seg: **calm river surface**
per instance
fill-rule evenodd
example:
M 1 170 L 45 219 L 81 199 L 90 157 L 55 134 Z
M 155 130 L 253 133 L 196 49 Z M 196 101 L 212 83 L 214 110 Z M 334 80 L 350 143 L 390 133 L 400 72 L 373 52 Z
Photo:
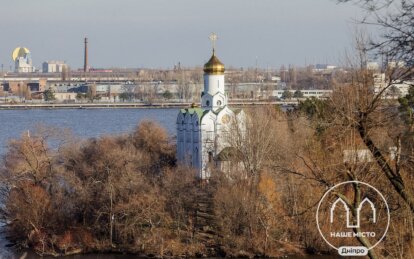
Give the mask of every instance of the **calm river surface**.
M 173 137 L 175 134 L 175 120 L 178 113 L 178 109 L 49 109 L 35 109 L 31 110 L 0 110 L 0 156 L 4 155 L 7 149 L 7 144 L 10 140 L 18 138 L 29 130 L 32 131 L 39 125 L 43 125 L 71 129 L 75 135 L 84 138 L 96 137 L 107 134 L 119 134 L 131 132 L 138 123 L 143 120 L 154 120 L 167 129 L 167 130 Z M 7 258 L 19 258 L 23 253 L 18 253 L 13 251 L 6 247 L 7 242 L 0 228 L 0 259 Z M 81 255 L 77 256 L 70 256 L 64 258 L 73 259 L 126 259 L 135 258 L 134 256 L 116 255 Z M 286 257 L 292 259 L 304 259 L 321 258 L 325 259 L 340 258 L 335 256 L 331 257 L 310 256 L 308 257 Z M 28 254 L 25 258 L 40 258 L 32 254 Z
M 139 122 L 146 119 L 156 121 L 166 128 L 171 135 L 175 134 L 175 120 L 178 113 L 178 109 L 53 109 L 49 110 L 45 109 L 33 109 L 31 110 L 0 110 L 0 155 L 5 153 L 7 144 L 10 140 L 18 138 L 28 130 L 33 131 L 39 125 L 47 125 L 55 127 L 71 129 L 75 135 L 85 138 L 94 137 L 106 134 L 120 134 L 132 131 Z

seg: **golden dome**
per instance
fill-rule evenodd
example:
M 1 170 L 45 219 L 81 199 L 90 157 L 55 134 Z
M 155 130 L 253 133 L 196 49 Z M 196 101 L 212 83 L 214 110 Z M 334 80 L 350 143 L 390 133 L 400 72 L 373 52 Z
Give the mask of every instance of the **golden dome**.
M 204 65 L 204 72 L 208 74 L 224 74 L 225 70 L 225 66 L 224 65 L 216 56 L 214 51 L 213 49 L 213 54 L 209 61 Z
M 30 53 L 30 52 L 27 48 L 23 47 L 18 47 L 14 49 L 12 53 L 12 58 L 14 62 L 18 57 L 24 57 L 25 55 Z

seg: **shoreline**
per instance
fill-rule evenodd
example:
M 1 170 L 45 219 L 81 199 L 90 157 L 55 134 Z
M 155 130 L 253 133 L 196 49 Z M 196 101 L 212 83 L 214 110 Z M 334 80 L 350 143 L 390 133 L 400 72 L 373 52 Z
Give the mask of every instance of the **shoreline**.
M 186 108 L 191 107 L 192 103 L 156 103 L 150 104 L 144 103 L 132 102 L 130 103 L 47 103 L 35 104 L 31 103 L 11 104 L 0 104 L 0 110 L 17 110 L 40 109 L 106 109 L 110 108 L 115 109 L 127 109 L 149 109 L 182 108 Z M 229 106 L 240 107 L 244 107 L 262 105 L 274 105 L 289 106 L 293 106 L 297 105 L 298 101 L 283 102 L 279 102 L 247 101 L 245 102 L 229 102 Z

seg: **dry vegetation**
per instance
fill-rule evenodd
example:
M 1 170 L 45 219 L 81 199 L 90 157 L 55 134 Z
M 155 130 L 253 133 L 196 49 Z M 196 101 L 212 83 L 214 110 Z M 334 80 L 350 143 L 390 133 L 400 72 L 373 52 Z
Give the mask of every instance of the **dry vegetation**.
M 229 133 L 224 136 L 226 146 L 232 147 L 233 155 L 229 156 L 229 171 L 223 172 L 215 171 L 209 184 L 199 185 L 192 170 L 177 165 L 175 159 L 175 147 L 164 129 L 152 122 L 144 121 L 129 135 L 103 137 L 80 141 L 60 130 L 42 129 L 33 135 L 26 134 L 10 143 L 0 169 L 2 183 L 0 190 L 1 205 L 0 213 L 10 239 L 19 247 L 30 247 L 38 253 L 55 255 L 94 252 L 128 252 L 141 255 L 174 256 L 279 256 L 290 254 L 335 252 L 321 239 L 315 223 L 316 206 L 327 188 L 344 181 L 359 180 L 377 187 L 385 196 L 391 209 L 391 224 L 386 240 L 369 252 L 369 258 L 409 258 L 414 256 L 413 229 L 414 195 L 413 185 L 414 151 L 414 132 L 412 111 L 414 104 L 414 89 L 406 99 L 382 99 L 386 89 L 378 94 L 372 92 L 373 78 L 372 72 L 356 65 L 349 71 L 346 81 L 337 84 L 331 97 L 323 101 L 313 99 L 302 102 L 295 111 L 283 112 L 272 106 L 247 110 L 246 121 L 234 121 Z M 361 199 L 347 189 L 336 195 L 344 198 L 354 214 Z M 354 240 L 355 245 L 371 246 L 372 240 L 362 237 Z M 408 76 L 412 69 L 387 72 L 391 76 Z M 370 159 L 357 157 L 358 149 L 368 152 Z M 360 185 L 353 185 L 354 193 L 359 192 Z
M 231 171 L 226 174 L 216 172 L 208 187 L 200 188 L 193 177 L 191 169 L 179 167 L 175 164 L 174 148 L 165 130 L 151 122 L 142 122 L 132 134 L 123 136 L 106 136 L 85 141 L 75 140 L 66 136 L 58 142 L 55 132 L 44 130 L 11 142 L 2 166 L 2 218 L 7 224 L 9 238 L 19 246 L 29 246 L 40 254 L 64 254 L 99 251 L 126 251 L 143 255 L 180 256 L 212 255 L 277 256 L 289 253 L 318 253 L 331 251 L 318 234 L 314 219 L 316 205 L 326 189 L 338 182 L 357 179 L 378 187 L 387 198 L 392 210 L 392 224 L 386 241 L 369 255 L 374 259 L 386 255 L 392 258 L 406 258 L 413 254 L 412 231 L 413 216 L 409 201 L 412 194 L 413 152 L 412 127 L 401 120 L 395 105 L 376 98 L 365 90 L 364 84 L 349 84 L 336 91 L 331 101 L 303 103 L 296 112 L 286 114 L 272 107 L 250 110 L 256 120 L 248 120 L 243 131 L 235 124 L 234 134 L 228 137 L 228 143 L 239 151 Z M 199 235 L 205 232 L 197 227 L 197 212 L 200 193 L 208 197 L 211 217 L 209 224 L 211 236 L 206 240 Z M 343 161 L 344 150 L 371 149 L 368 139 L 378 150 L 372 161 Z M 401 185 L 395 186 L 383 162 L 387 164 L 392 172 L 401 176 Z M 390 146 L 398 146 L 397 158 L 392 161 L 387 153 Z M 355 110 L 364 112 L 364 122 Z M 367 112 L 374 100 L 379 103 Z M 51 140 L 58 148 L 49 147 Z M 365 76 L 359 72 L 354 76 Z
M 121 136 L 108 136 L 81 141 L 52 130 L 39 130 L 36 134 L 24 135 L 18 140 L 11 141 L 0 167 L 0 215 L 10 239 L 18 247 L 30 247 L 38 253 L 56 255 L 93 252 L 126 252 L 150 256 L 282 256 L 289 254 L 335 252 L 322 239 L 318 232 L 315 220 L 316 206 L 327 189 L 342 181 L 359 180 L 375 186 L 386 197 L 391 213 L 391 223 L 386 239 L 367 254 L 371 258 L 414 258 L 414 87 L 405 99 L 393 100 L 383 98 L 388 87 L 378 94 L 373 93 L 373 74 L 365 67 L 367 45 L 362 40 L 357 42 L 358 62 L 337 78 L 327 78 L 306 73 L 291 75 L 290 87 L 299 89 L 316 84 L 329 88 L 334 85 L 333 97 L 323 101 L 313 99 L 302 102 L 294 112 L 283 112 L 274 107 L 249 109 L 247 120 L 242 125 L 236 121 L 226 140 L 235 152 L 230 158 L 230 170 L 226 172 L 215 171 L 208 184 L 198 184 L 191 168 L 184 168 L 176 164 L 174 146 L 165 130 L 152 122 L 142 122 L 132 134 Z M 412 28 L 414 4 L 411 0 L 339 0 L 339 2 L 358 2 L 374 15 L 374 22 L 384 30 L 383 40 L 370 46 L 391 61 L 405 61 L 406 67 L 386 72 L 390 79 L 408 80 L 413 78 L 413 47 Z M 152 79 L 201 82 L 201 69 L 176 73 L 143 71 L 140 77 L 148 81 Z M 359 187 L 356 183 L 351 189 L 336 193 L 354 213 L 360 202 Z M 256 82 L 258 78 L 257 70 L 249 70 L 244 73 L 234 73 L 228 77 L 231 85 L 246 81 Z M 372 240 L 362 237 L 353 240 L 355 245 L 371 246 Z M 391 4 L 398 4 L 395 14 L 377 12 Z M 190 86 L 182 84 L 181 97 L 186 98 Z M 367 152 L 369 158 L 361 158 L 357 155 L 358 149 Z
M 192 178 L 185 178 L 191 170 L 172 168 L 175 164 L 175 154 L 168 135 L 163 129 L 151 122 L 142 122 L 132 135 L 112 137 L 107 136 L 82 142 L 66 140 L 58 149 L 53 149 L 48 146 L 50 134 L 45 131 L 29 136 L 11 142 L 2 167 L 2 198 L 4 202 L 2 209 L 2 218 L 6 222 L 10 239 L 20 246 L 29 246 L 40 254 L 63 254 L 94 251 L 126 251 L 149 254 L 159 254 L 163 252 L 172 254 L 185 253 L 191 245 L 177 251 L 181 242 L 179 236 L 187 237 L 188 219 L 188 199 L 174 194 L 191 188 Z M 175 174 L 172 169 L 180 173 Z
M 44 129 L 11 142 L 0 168 L 2 184 L 0 190 L 0 214 L 10 239 L 19 247 L 30 247 L 38 253 L 55 255 L 94 252 L 126 252 L 150 256 L 283 256 L 289 254 L 316 253 L 336 253 L 322 239 L 318 232 L 315 220 L 316 206 L 327 189 L 342 181 L 359 180 L 375 186 L 386 198 L 391 210 L 391 225 L 386 239 L 368 254 L 370 258 L 414 258 L 413 230 L 414 194 L 414 129 L 413 124 L 414 88 L 406 98 L 398 100 L 381 98 L 387 89 L 377 95 L 372 92 L 372 71 L 356 66 L 348 74 L 346 82 L 336 85 L 332 97 L 323 101 L 312 99 L 301 103 L 295 111 L 283 112 L 273 106 L 248 109 L 246 122 L 235 121 L 224 139 L 234 152 L 229 158 L 229 172 L 214 171 L 208 184 L 198 183 L 191 168 L 183 168 L 175 163 L 175 147 L 164 129 L 152 122 L 144 121 L 129 135 L 104 137 L 80 141 L 57 130 Z M 351 190 L 344 190 L 336 194 L 346 201 L 353 214 L 361 201 L 358 195 L 360 186 L 353 185 Z M 372 240 L 361 237 L 352 241 L 356 245 L 371 246 Z M 397 73 L 405 76 L 413 71 L 408 69 L 388 73 L 393 76 Z M 369 159 L 356 156 L 359 149 L 369 153 Z
M 30 247 L 40 254 L 65 254 L 96 251 L 129 252 L 144 255 L 173 256 L 255 256 L 278 256 L 290 254 L 333 252 L 320 238 L 315 222 L 316 205 L 327 188 L 341 181 L 360 180 L 374 185 L 386 196 L 391 208 L 391 226 L 386 240 L 370 253 L 370 257 L 408 258 L 413 255 L 413 211 L 411 206 L 413 179 L 413 126 L 403 121 L 396 103 L 377 98 L 366 89 L 369 83 L 367 71 L 358 71 L 354 72 L 355 80 L 337 89 L 329 101 L 306 101 L 294 112 L 284 113 L 273 107 L 257 108 L 246 111 L 251 114 L 242 128 L 237 123 L 227 139 L 228 144 L 238 150 L 229 173 L 216 172 L 208 185 L 200 188 L 193 176 L 193 170 L 176 166 L 174 146 L 165 130 L 150 121 L 142 122 L 132 134 L 121 136 L 108 136 L 82 141 L 66 136 L 56 139 L 56 132 L 44 130 L 11 142 L 1 169 L 2 184 L 1 197 L 4 205 L 1 209 L 2 220 L 6 223 L 10 241 L 21 247 Z M 369 161 L 344 160 L 344 150 L 369 149 L 373 159 Z M 394 160 L 389 155 L 389 146 L 397 147 Z M 354 242 L 365 244 L 370 241 L 361 239 Z M 201 206 L 206 206 L 205 215 L 199 211 Z M 200 215 L 208 219 L 202 224 Z

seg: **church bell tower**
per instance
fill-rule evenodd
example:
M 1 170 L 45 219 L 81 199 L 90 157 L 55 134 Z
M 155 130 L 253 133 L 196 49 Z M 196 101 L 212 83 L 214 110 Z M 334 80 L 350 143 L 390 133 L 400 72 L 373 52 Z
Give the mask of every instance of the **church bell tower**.
M 215 41 L 217 40 L 217 36 L 214 33 L 209 37 L 213 44 L 213 51 L 212 55 L 210 59 L 204 66 L 204 90 L 201 96 L 201 107 L 204 109 L 216 111 L 226 106 L 227 104 L 227 96 L 225 95 L 224 82 L 224 77 L 225 67 L 223 63 L 218 59 L 215 53 Z

